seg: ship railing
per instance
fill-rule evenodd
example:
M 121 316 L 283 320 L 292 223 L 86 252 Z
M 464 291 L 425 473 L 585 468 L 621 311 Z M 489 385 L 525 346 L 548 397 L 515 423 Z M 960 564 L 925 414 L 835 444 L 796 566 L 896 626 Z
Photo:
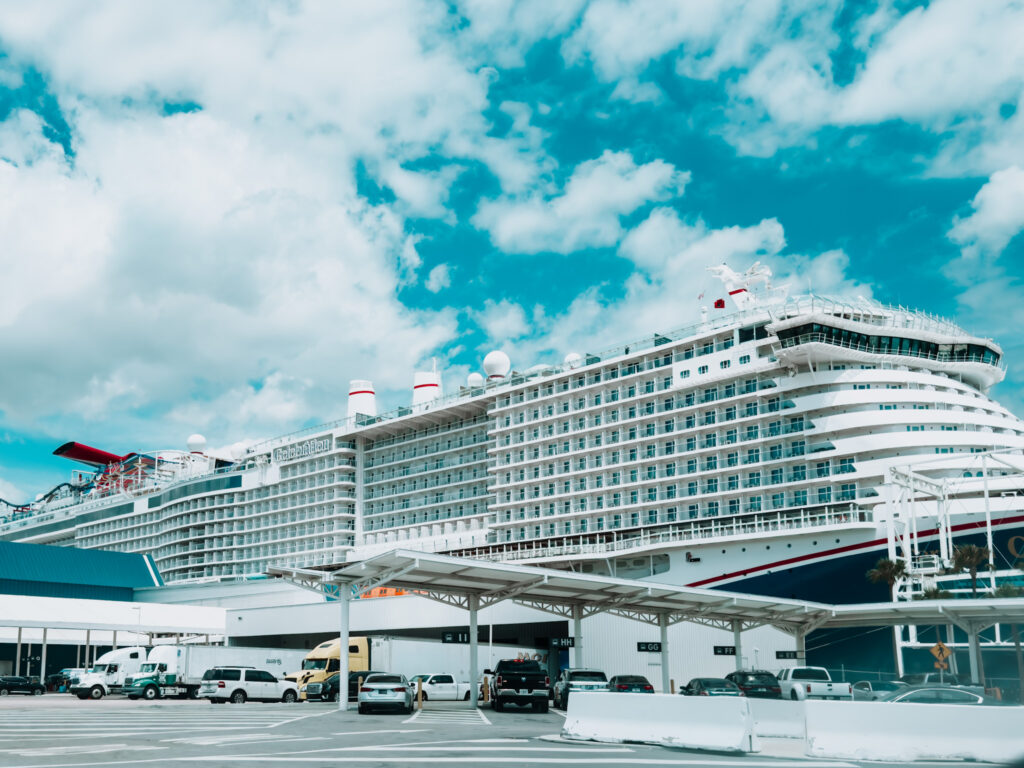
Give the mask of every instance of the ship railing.
M 463 553 L 465 556 L 500 561 L 559 557 L 620 552 L 666 544 L 684 544 L 713 539 L 746 537 L 768 533 L 820 528 L 830 526 L 874 524 L 871 512 L 844 506 L 828 509 L 823 512 L 795 517 L 790 513 L 765 513 L 754 518 L 724 519 L 706 519 L 666 530 L 619 535 L 614 531 L 597 531 L 576 535 L 581 536 L 612 536 L 612 539 L 599 542 L 568 542 L 568 534 L 561 544 L 545 544 L 537 540 L 511 540 L 492 544 Z

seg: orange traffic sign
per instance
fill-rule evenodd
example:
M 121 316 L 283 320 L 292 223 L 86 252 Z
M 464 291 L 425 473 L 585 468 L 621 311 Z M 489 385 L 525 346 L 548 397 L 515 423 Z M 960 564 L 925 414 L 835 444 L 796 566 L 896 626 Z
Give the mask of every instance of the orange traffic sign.
M 938 641 L 935 645 L 930 648 L 930 652 L 938 661 L 943 662 L 950 656 L 952 655 L 952 650 L 941 641 Z

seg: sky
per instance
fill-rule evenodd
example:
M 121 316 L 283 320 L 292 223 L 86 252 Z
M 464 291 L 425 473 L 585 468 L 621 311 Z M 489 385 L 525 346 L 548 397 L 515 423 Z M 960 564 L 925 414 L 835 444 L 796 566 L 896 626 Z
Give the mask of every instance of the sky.
M 184 447 L 187 436 L 200 431 L 214 447 L 271 437 L 344 416 L 349 379 L 372 379 L 382 410 L 409 403 L 414 372 L 438 364 L 450 393 L 492 348 L 506 351 L 518 369 L 686 326 L 719 288 L 705 268 L 723 261 L 740 270 L 760 260 L 796 292 L 868 297 L 944 315 L 1003 346 L 1009 371 L 993 396 L 1024 415 L 1024 44 L 1024 3 L 993 0 L 917 2 L 578 0 L 510 0 L 338 2 L 57 0 L 0 4 L 0 497 L 19 504 L 67 478 L 72 465 L 50 453 L 68 439 L 120 453 Z

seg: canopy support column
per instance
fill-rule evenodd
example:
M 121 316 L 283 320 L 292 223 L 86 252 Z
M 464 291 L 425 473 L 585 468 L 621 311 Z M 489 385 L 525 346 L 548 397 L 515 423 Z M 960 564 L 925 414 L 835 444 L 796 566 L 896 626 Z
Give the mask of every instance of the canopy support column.
M 659 623 L 661 650 L 661 667 L 662 679 L 661 683 L 662 693 L 666 694 L 670 692 L 669 654 L 668 637 L 668 627 L 669 625 L 667 612 L 659 614 Z
M 479 686 L 477 682 L 478 672 L 478 658 L 479 654 L 478 643 L 478 616 L 480 597 L 474 594 L 469 596 L 468 600 L 469 612 L 469 648 L 470 658 L 469 662 L 470 708 L 475 710 L 478 706 Z
M 572 608 L 573 632 L 574 642 L 573 657 L 574 661 L 573 666 L 579 668 L 584 667 L 583 658 L 582 619 L 583 607 L 581 604 L 574 604 Z
M 348 710 L 349 648 L 350 622 L 350 588 L 346 583 L 339 587 L 339 682 L 338 709 L 343 712 Z
M 22 648 L 22 629 L 20 626 L 17 631 L 16 655 L 15 658 L 15 676 L 20 676 Z
M 44 685 L 46 684 L 46 674 L 47 652 L 47 628 L 44 627 L 42 631 L 41 661 L 40 674 L 40 683 Z
M 742 641 L 742 621 L 738 620 L 732 621 L 733 641 L 736 653 L 735 658 L 735 666 L 736 670 L 742 670 L 744 666 L 743 664 Z

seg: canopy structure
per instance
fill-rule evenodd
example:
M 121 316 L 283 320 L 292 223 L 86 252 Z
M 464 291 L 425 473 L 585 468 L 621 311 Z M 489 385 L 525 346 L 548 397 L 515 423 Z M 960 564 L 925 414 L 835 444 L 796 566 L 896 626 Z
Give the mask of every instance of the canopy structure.
M 739 663 L 742 631 L 767 624 L 795 635 L 799 656 L 807 634 L 818 628 L 954 624 L 967 631 L 971 639 L 971 667 L 974 680 L 979 681 L 978 632 L 994 623 L 1024 623 L 1024 598 L 901 602 L 835 605 L 592 575 L 526 565 L 501 563 L 399 549 L 331 571 L 278 567 L 269 568 L 268 575 L 282 578 L 340 601 L 342 647 L 348 646 L 348 601 L 376 588 L 385 586 L 412 591 L 423 597 L 468 609 L 470 613 L 471 679 L 475 679 L 477 610 L 507 600 L 573 619 L 575 666 L 582 666 L 582 619 L 604 611 L 661 627 L 663 690 L 668 690 L 668 626 L 686 620 L 733 631 Z M 474 706 L 477 689 L 473 687 Z

